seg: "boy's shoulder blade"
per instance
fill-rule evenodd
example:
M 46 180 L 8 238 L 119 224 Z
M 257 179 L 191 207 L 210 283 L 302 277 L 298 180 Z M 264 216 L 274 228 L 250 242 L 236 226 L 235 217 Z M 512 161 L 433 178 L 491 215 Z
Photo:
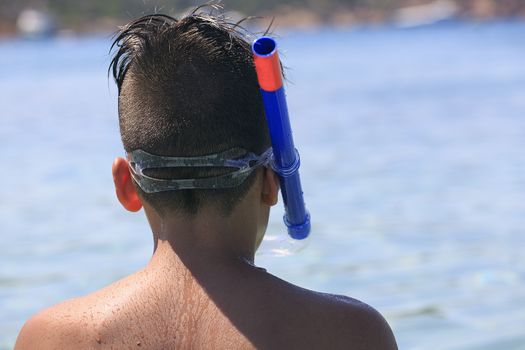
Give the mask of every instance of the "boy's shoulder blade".
M 31 317 L 24 325 L 19 334 L 15 346 L 15 350 L 38 349 L 44 350 L 53 349 L 62 349 L 83 348 L 95 346 L 96 337 L 91 337 L 90 318 L 87 313 L 80 311 L 79 305 L 82 303 L 81 298 L 66 301 L 44 310 Z
M 284 282 L 292 293 L 288 302 L 294 305 L 286 310 L 295 314 L 290 321 L 290 328 L 288 332 L 294 332 L 298 335 L 298 341 L 302 343 L 303 348 L 318 348 L 368 350 L 393 350 L 397 349 L 395 338 L 389 325 L 382 315 L 372 307 L 358 300 L 346 296 L 317 292 L 292 285 Z M 295 332 L 293 328 L 298 328 Z
M 383 316 L 375 309 L 367 304 L 355 299 L 346 296 L 321 293 L 323 297 L 329 299 L 333 305 L 334 309 L 327 315 L 332 321 L 330 325 L 337 328 L 336 334 L 341 334 L 341 336 L 333 348 L 360 349 L 389 350 L 398 349 L 392 330 Z
M 104 341 L 108 331 L 111 339 L 111 329 L 107 329 L 107 321 L 114 315 L 120 316 L 119 298 L 127 299 L 129 294 L 133 294 L 138 285 L 134 280 L 141 277 L 141 270 L 135 274 L 117 281 L 112 284 L 87 295 L 67 300 L 41 311 L 32 317 L 25 323 L 18 336 L 14 350 L 37 349 L 41 350 L 56 349 L 89 349 L 107 345 Z

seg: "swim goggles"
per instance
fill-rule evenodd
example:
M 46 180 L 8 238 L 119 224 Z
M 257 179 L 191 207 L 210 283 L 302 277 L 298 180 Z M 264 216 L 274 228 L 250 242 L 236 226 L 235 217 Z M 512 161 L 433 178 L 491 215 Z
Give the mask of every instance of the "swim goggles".
M 260 155 L 249 152 L 241 148 L 234 148 L 220 153 L 201 156 L 191 157 L 182 157 L 160 156 L 151 154 L 143 150 L 138 149 L 127 153 L 127 158 L 130 166 L 131 174 L 134 180 L 143 191 L 147 193 L 153 193 L 176 190 L 199 189 L 222 189 L 235 187 L 239 185 L 259 166 L 268 166 L 272 161 L 273 155 L 271 147 Z M 144 174 L 145 171 L 153 169 L 186 168 L 193 168 L 191 167 L 206 168 L 231 168 L 235 170 L 219 176 L 187 179 L 163 179 L 157 178 Z

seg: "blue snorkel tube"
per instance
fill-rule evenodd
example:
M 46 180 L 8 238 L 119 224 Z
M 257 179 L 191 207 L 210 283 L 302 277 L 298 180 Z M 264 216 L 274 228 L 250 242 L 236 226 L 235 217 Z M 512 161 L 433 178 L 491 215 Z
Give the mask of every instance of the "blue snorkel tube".
M 255 40 L 252 46 L 254 61 L 263 100 L 268 125 L 272 142 L 273 154 L 272 168 L 279 176 L 283 200 L 285 209 L 284 222 L 288 229 L 288 234 L 294 239 L 301 240 L 307 238 L 311 230 L 310 216 L 305 207 L 299 172 L 300 160 L 298 151 L 295 149 L 288 112 L 281 68 L 277 50 L 277 45 L 274 39 L 267 37 L 262 37 Z

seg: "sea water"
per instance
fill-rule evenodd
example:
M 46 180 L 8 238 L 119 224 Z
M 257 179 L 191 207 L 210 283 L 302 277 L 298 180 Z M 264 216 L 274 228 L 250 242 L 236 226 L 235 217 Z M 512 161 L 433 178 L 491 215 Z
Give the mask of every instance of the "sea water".
M 297 145 L 303 158 L 301 172 L 307 205 L 312 214 L 313 232 L 308 248 L 288 258 L 262 254 L 256 262 L 278 276 L 308 288 L 356 297 L 376 307 L 391 324 L 401 349 L 525 349 L 525 23 L 453 24 L 407 30 L 386 27 L 348 30 L 330 29 L 283 33 L 279 41 L 287 70 L 289 106 Z M 118 134 L 116 90 L 106 76 L 110 35 L 97 37 L 59 38 L 42 41 L 5 40 L 0 43 L 0 279 L 0 350 L 11 348 L 23 322 L 34 312 L 60 301 L 89 293 L 135 271 L 146 263 L 152 252 L 152 238 L 143 215 L 124 212 L 114 197 L 110 168 L 113 157 L 124 155 Z M 282 207 L 274 209 L 268 231 L 271 236 L 283 235 Z

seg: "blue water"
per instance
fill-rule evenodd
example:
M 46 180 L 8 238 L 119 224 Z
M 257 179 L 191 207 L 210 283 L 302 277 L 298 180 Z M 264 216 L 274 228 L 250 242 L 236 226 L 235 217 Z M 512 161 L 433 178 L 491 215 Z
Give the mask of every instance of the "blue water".
M 328 30 L 284 33 L 280 41 L 291 82 L 287 87 L 296 140 L 302 154 L 302 173 L 306 199 L 313 218 L 313 237 L 305 251 L 285 258 L 263 255 L 256 261 L 278 276 L 309 288 L 354 296 L 378 308 L 392 325 L 401 349 L 525 349 L 525 62 L 525 23 L 495 23 L 491 24 L 455 24 L 412 30 L 385 28 L 348 31 Z M 110 38 L 105 36 L 37 41 L 0 41 L 0 223 L 0 349 L 10 349 L 24 320 L 36 311 L 64 299 L 89 293 L 143 266 L 152 252 L 152 240 L 143 215 L 126 213 L 114 199 L 110 169 L 112 158 L 123 153 L 118 133 L 115 89 L 106 76 Z M 282 232 L 281 208 L 276 208 L 268 231 L 273 234 Z

